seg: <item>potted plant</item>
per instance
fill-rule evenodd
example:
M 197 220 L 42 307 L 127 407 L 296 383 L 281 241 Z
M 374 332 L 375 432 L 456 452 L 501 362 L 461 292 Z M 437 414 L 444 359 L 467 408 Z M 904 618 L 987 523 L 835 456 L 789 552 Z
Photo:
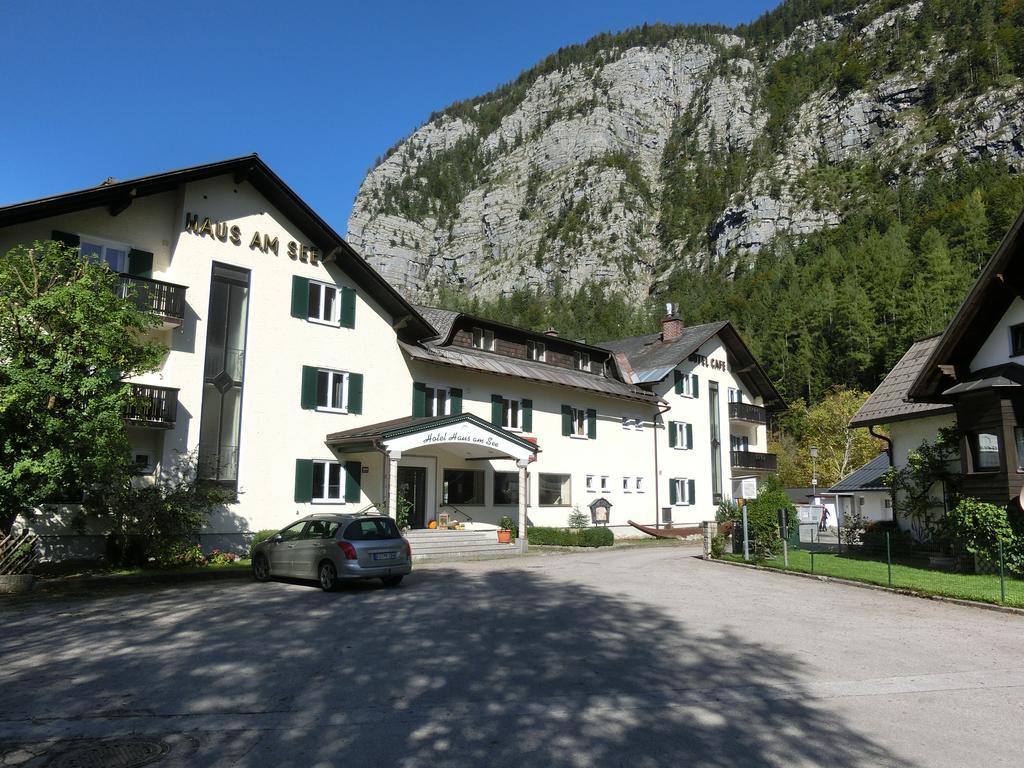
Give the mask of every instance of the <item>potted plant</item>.
M 513 536 L 513 531 L 515 524 L 512 518 L 506 515 L 501 518 L 499 523 L 498 538 L 498 543 L 511 543 Z

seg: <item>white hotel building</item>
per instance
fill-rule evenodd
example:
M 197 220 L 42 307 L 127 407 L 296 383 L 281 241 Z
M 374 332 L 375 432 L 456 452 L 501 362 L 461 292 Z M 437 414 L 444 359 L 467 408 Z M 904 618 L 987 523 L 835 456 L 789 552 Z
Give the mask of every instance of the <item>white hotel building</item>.
M 169 349 L 159 369 L 131 381 L 143 404 L 128 415 L 134 456 L 142 476 L 155 477 L 183 452 L 197 451 L 202 474 L 237 491 L 237 501 L 208 523 L 203 546 L 241 546 L 252 531 L 281 526 L 313 510 L 358 511 L 375 504 L 395 515 L 399 495 L 412 506 L 411 526 L 423 527 L 443 515 L 482 527 L 508 515 L 533 525 L 563 526 L 574 506 L 587 513 L 598 498 L 611 503 L 607 518 L 593 511 L 593 523 L 612 526 L 618 535 L 640 534 L 627 523 L 690 525 L 712 518 L 721 500 L 754 495 L 759 478 L 776 467 L 766 449 L 766 414 L 784 405 L 774 387 L 728 322 L 686 327 L 670 312 L 657 334 L 590 345 L 445 310 L 411 305 L 255 155 L 120 182 L 0 208 L 0 252 L 37 240 L 60 239 L 119 271 L 134 300 L 162 317 L 157 337 Z M 89 520 L 85 536 L 72 537 L 63 508 L 46 507 L 29 524 L 43 534 L 64 536 L 66 554 L 83 556 L 105 533 L 102 520 Z

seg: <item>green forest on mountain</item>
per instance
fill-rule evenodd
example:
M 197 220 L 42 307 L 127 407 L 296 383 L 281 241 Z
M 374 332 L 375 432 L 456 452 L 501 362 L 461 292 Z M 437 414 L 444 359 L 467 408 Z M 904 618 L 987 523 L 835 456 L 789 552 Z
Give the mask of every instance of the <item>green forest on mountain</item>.
M 1024 179 L 993 163 L 981 163 L 890 186 L 862 166 L 847 172 L 858 177 L 864 200 L 837 228 L 813 234 L 799 242 L 781 237 L 742 268 L 722 266 L 701 271 L 676 270 L 640 308 L 610 287 L 593 282 L 570 294 L 555 284 L 548 293 L 522 291 L 488 302 L 449 290 L 442 292 L 440 304 L 539 330 L 554 327 L 564 335 L 594 341 L 655 331 L 665 301 L 675 301 L 688 325 L 727 319 L 739 329 L 786 399 L 816 402 L 837 383 L 855 389 L 873 389 L 914 340 L 942 331 L 978 273 L 1024 206 Z
M 567 335 L 590 341 L 653 332 L 666 301 L 676 301 L 687 324 L 727 319 L 740 330 L 787 400 L 817 402 L 835 385 L 871 391 L 914 340 L 942 331 L 979 271 L 1024 206 L 1024 181 L 997 159 L 947 166 L 931 151 L 910 166 L 907 158 L 871 153 L 836 165 L 825 160 L 797 184 L 820 207 L 841 212 L 840 226 L 799 239 L 779 237 L 754 257 L 727 256 L 697 269 L 668 258 L 647 300 L 638 307 L 619 287 L 592 282 L 570 292 L 556 281 L 542 292 L 524 291 L 486 301 L 443 287 L 435 298 L 439 303 L 541 330 L 552 327 Z M 858 32 L 885 11 L 905 6 L 906 1 L 790 0 L 751 24 L 738 28 L 652 25 L 595 38 L 582 45 L 563 48 L 497 91 L 449 107 L 442 113 L 477 122 L 484 136 L 515 109 L 538 76 L 573 64 L 592 68 L 632 45 L 658 46 L 686 36 L 720 46 L 714 33 L 733 32 L 764 53 L 807 20 L 849 11 L 845 32 L 836 38 L 765 63 L 758 103 L 768 112 L 768 127 L 749 151 L 732 153 L 723 148 L 701 153 L 692 138 L 693 113 L 679 116 L 663 159 L 657 208 L 647 203 L 666 253 L 683 255 L 707 248 L 711 224 L 787 140 L 796 108 L 813 92 L 852 91 L 927 61 L 935 62 L 923 87 L 924 134 L 915 139 L 937 147 L 955 140 L 954 123 L 934 110 L 959 98 L 1018 85 L 1024 72 L 1024 0 L 924 0 L 920 13 L 868 46 Z M 451 216 L 467 191 L 480 183 L 488 161 L 475 137 L 427 160 L 386 194 L 384 208 L 413 219 Z M 575 233 L 561 230 L 538 258 L 550 258 Z M 724 67 L 733 53 L 721 50 Z M 984 117 L 965 115 L 966 123 Z

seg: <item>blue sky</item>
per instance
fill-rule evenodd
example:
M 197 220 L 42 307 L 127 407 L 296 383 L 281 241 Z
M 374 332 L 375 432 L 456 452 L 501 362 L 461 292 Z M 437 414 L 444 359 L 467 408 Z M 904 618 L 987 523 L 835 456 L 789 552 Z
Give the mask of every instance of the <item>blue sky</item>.
M 491 90 L 560 47 L 581 42 L 602 31 L 617 31 L 647 22 L 736 24 L 753 19 L 777 3 L 764 0 L 587 2 L 583 0 L 525 0 L 512 4 L 486 2 L 280 2 L 193 0 L 160 3 L 84 0 L 0 0 L 0 66 L 6 90 L 0 129 L 0 205 L 94 185 L 109 176 L 125 178 L 256 152 L 342 234 L 359 184 L 377 157 L 446 104 Z

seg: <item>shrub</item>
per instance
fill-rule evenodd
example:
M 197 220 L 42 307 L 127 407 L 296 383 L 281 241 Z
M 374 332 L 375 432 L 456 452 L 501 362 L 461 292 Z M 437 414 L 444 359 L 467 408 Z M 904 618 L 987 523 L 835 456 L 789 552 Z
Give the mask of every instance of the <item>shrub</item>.
M 889 534 L 889 544 L 891 553 L 895 554 L 908 552 L 913 547 L 913 540 L 909 533 L 900 530 L 898 524 L 893 521 L 877 521 L 866 524 L 862 535 L 862 544 L 865 549 L 884 553 L 886 546 L 886 534 Z
M 721 534 L 718 534 L 711 539 L 710 552 L 711 557 L 715 559 L 719 559 L 725 554 L 725 536 Z
M 234 563 L 239 559 L 237 554 L 230 552 L 224 552 L 218 549 L 214 549 L 207 559 L 208 564 L 213 565 L 224 565 Z
M 748 532 L 751 553 L 758 559 L 772 559 L 781 548 L 781 539 L 779 533 L 778 512 L 781 508 L 786 510 L 790 529 L 799 524 L 794 506 L 784 490 L 767 486 L 759 492 L 758 496 L 747 504 Z
M 1005 553 L 1013 549 L 1014 535 L 1006 508 L 972 498 L 963 498 L 947 516 L 945 522 L 946 531 L 953 540 L 962 546 L 969 553 L 980 556 L 991 561 L 998 561 L 1000 542 Z
M 177 540 L 160 549 L 156 557 L 157 563 L 162 567 L 205 566 L 207 561 L 198 545 L 184 543 Z
M 742 515 L 739 507 L 733 500 L 725 500 L 718 507 L 716 513 L 716 520 L 719 524 L 739 519 Z
M 610 529 L 602 527 L 595 527 L 580 529 L 572 529 L 537 526 L 528 528 L 528 538 L 530 544 L 566 546 L 593 547 L 612 546 L 614 542 L 614 534 Z
M 250 547 L 250 560 L 252 556 L 253 548 L 260 543 L 267 540 L 277 533 L 278 529 L 263 529 L 256 532 L 253 537 Z
M 579 530 L 587 528 L 589 522 L 587 515 L 580 511 L 578 507 L 574 507 L 572 512 L 569 514 L 567 523 L 569 528 L 572 529 Z

